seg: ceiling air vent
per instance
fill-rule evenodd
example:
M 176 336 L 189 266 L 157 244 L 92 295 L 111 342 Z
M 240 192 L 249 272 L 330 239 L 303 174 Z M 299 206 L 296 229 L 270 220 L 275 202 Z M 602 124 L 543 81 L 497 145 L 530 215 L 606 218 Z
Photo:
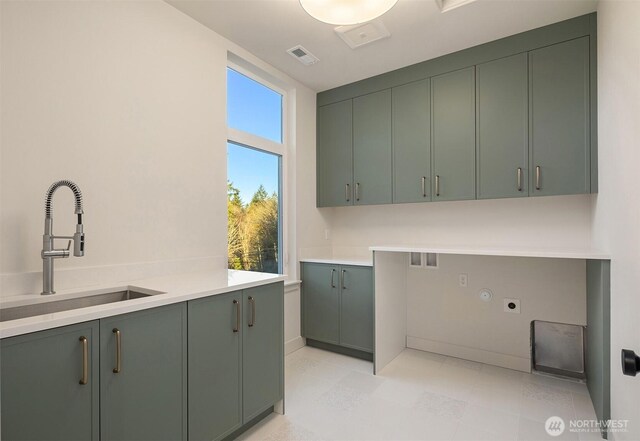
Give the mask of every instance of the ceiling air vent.
M 287 52 L 303 64 L 307 66 L 317 63 L 320 60 L 312 54 L 307 50 L 300 45 L 291 48 Z
M 370 22 L 362 24 L 346 26 L 340 26 L 335 28 L 335 32 L 353 49 L 355 49 L 378 40 L 390 37 L 390 33 L 385 27 L 381 20 L 375 20 Z

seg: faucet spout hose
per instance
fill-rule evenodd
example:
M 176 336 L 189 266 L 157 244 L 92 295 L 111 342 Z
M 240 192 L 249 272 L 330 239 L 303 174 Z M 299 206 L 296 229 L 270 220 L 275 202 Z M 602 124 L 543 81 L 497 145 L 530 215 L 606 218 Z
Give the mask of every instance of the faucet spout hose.
M 80 190 L 76 184 L 71 181 L 67 180 L 61 180 L 52 184 L 49 188 L 46 194 L 45 209 L 45 215 L 47 218 L 51 218 L 52 210 L 51 205 L 54 192 L 59 188 L 65 186 L 70 188 L 74 194 L 75 202 L 75 213 L 78 214 L 78 223 L 82 224 L 81 223 L 81 216 L 83 213 L 83 203 L 82 194 Z

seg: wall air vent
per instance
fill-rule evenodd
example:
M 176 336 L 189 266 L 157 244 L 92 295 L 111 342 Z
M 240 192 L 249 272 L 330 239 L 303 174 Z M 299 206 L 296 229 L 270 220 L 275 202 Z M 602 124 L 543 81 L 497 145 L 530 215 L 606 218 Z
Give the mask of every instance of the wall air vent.
M 347 26 L 340 26 L 335 28 L 335 32 L 353 49 L 361 47 L 372 42 L 387 38 L 391 35 L 384 25 L 381 20 L 378 19 L 367 23 Z
M 468 4 L 473 2 L 477 0 L 434 0 L 442 12 L 446 12 L 467 4 Z
M 287 50 L 288 53 L 303 64 L 307 66 L 317 63 L 320 60 L 312 54 L 310 52 L 300 45 L 294 47 Z

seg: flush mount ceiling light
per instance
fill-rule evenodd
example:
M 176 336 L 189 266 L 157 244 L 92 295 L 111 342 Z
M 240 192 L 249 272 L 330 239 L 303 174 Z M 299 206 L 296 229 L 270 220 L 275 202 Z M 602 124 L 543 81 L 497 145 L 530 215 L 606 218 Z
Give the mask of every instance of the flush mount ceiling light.
M 300 4 L 307 13 L 317 20 L 330 24 L 337 25 L 351 25 L 358 24 L 370 21 L 382 15 L 388 11 L 396 4 L 398 0 L 300 0 Z

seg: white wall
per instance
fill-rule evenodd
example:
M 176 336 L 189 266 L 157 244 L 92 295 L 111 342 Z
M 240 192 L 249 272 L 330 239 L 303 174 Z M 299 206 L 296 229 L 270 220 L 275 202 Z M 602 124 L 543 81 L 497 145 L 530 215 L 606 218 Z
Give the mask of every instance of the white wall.
M 601 0 L 598 5 L 598 94 L 599 192 L 594 204 L 593 226 L 594 244 L 610 252 L 612 257 L 611 272 L 611 354 L 612 418 L 629 420 L 629 431 L 614 434 L 616 440 L 640 440 L 640 408 L 637 403 L 640 392 L 640 379 L 621 375 L 619 355 L 621 349 L 628 348 L 640 352 L 640 199 L 635 190 L 640 153 L 640 1 Z
M 587 195 L 508 199 L 427 203 L 324 209 L 329 215 L 334 256 L 342 256 L 351 254 L 364 255 L 368 253 L 366 247 L 373 245 L 424 245 L 555 248 L 588 248 L 590 240 L 590 224 L 591 196 Z
M 405 259 L 407 271 L 407 346 L 529 372 L 531 363 L 530 356 L 530 326 L 532 319 L 586 326 L 586 264 L 584 260 L 482 256 L 446 255 L 440 254 L 437 268 L 408 268 L 408 254 Z M 504 312 L 504 298 L 520 300 L 521 314 Z M 480 289 L 492 290 L 493 298 L 488 303 L 479 298 Z M 460 287 L 458 274 L 467 274 L 467 287 Z
M 78 184 L 84 195 L 86 256 L 55 261 L 57 269 L 194 258 L 220 258 L 226 256 L 226 108 L 226 46 L 222 39 L 163 2 L 2 2 L 2 100 L 0 203 L 2 208 L 1 223 L 0 272 L 4 274 L 40 271 L 45 190 L 57 179 L 70 179 Z M 71 192 L 61 188 L 55 195 L 53 209 L 55 234 L 72 234 L 75 224 Z
M 85 207 L 86 256 L 56 261 L 56 284 L 59 288 L 80 286 L 105 279 L 120 280 L 152 273 L 226 266 L 226 66 L 229 51 L 250 62 L 287 90 L 293 115 L 301 124 L 290 124 L 289 180 L 285 195 L 289 215 L 287 222 L 294 233 L 288 239 L 289 264 L 285 270 L 295 278 L 296 150 L 298 144 L 315 151 L 315 93 L 162 1 L 56 1 L 44 2 L 2 1 L 1 94 L 2 110 L 0 148 L 0 296 L 38 291 L 40 283 L 44 193 L 53 180 L 73 179 L 83 191 Z M 71 193 L 66 189 L 59 189 L 54 199 L 54 233 L 71 234 L 75 224 Z

